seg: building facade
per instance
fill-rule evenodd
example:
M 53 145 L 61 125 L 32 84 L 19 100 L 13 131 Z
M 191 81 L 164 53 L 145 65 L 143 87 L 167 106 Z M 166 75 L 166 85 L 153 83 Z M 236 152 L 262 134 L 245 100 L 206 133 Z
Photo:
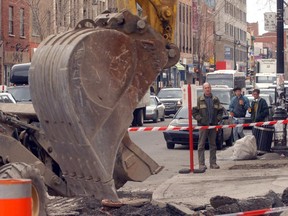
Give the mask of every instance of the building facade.
M 113 12 L 117 12 L 117 7 L 116 0 L 53 0 L 49 1 L 45 0 L 33 1 L 3 0 L 1 1 L 0 56 L 0 62 L 1 84 L 9 85 L 9 75 L 13 64 L 30 62 L 40 42 L 50 35 L 64 32 L 73 29 L 80 20 L 85 19 L 90 19 L 94 20 L 99 14 L 106 10 Z M 193 33 L 192 29 L 193 15 L 193 7 L 198 11 L 198 0 L 194 0 L 194 6 L 191 0 L 179 0 L 177 7 L 177 18 L 175 32 L 175 43 L 180 49 L 180 67 L 173 67 L 167 71 L 164 71 L 163 76 L 158 78 L 167 83 L 162 83 L 161 87 L 167 85 L 173 80 L 173 86 L 179 86 L 180 82 L 186 79 L 185 73 L 193 67 L 194 59 L 197 59 L 197 54 L 193 54 Z M 194 40 L 195 38 L 195 30 L 194 32 Z
M 215 52 L 216 50 L 215 57 L 216 62 L 221 62 L 225 64 L 226 69 L 235 69 L 236 66 L 239 71 L 246 71 L 247 63 L 247 51 L 248 47 L 247 42 L 247 20 L 246 22 L 247 12 L 246 14 L 247 9 L 246 0 L 218 0 L 216 4 L 215 11 Z
M 0 52 L 0 58 L 1 84 L 8 84 L 11 68 L 14 64 L 21 63 L 29 62 L 30 58 L 29 54 L 30 52 L 29 37 L 29 28 L 30 12 L 29 7 L 26 1 L 10 0 L 2 0 L 1 7 L 1 21 Z

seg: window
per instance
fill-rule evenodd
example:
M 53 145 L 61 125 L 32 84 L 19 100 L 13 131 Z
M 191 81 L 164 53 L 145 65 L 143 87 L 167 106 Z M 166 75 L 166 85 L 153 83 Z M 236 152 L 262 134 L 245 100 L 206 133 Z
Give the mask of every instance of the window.
M 25 36 L 24 29 L 24 10 L 22 7 L 20 10 L 20 36 L 23 37 Z
M 14 31 L 13 26 L 13 6 L 9 6 L 9 32 L 7 32 L 11 35 L 13 35 Z
M 232 25 L 230 25 L 230 36 L 234 36 L 234 29 Z
M 50 34 L 51 34 L 51 11 L 48 10 L 47 13 L 47 33 Z
M 228 14 L 229 8 L 229 4 L 228 6 L 229 3 L 225 0 L 225 13 Z
M 228 35 L 229 33 L 229 24 L 225 22 L 225 34 Z
M 39 13 L 39 9 L 37 8 L 36 8 L 32 10 L 32 18 L 33 16 L 32 23 L 32 35 L 35 36 L 39 36 L 39 23 L 37 21 L 38 19 L 37 18 Z

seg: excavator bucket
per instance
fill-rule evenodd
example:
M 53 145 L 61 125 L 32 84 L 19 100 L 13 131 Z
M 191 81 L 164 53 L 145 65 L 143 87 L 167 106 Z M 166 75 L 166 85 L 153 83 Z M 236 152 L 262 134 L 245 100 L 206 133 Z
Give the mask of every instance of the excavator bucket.
M 162 69 L 178 61 L 179 52 L 176 46 L 167 43 L 163 37 L 157 33 L 143 20 L 127 11 L 115 14 L 104 14 L 95 21 L 87 20 L 80 22 L 74 30 L 55 36 L 51 36 L 41 43 L 34 56 L 31 63 L 29 79 L 32 100 L 36 112 L 46 136 L 50 141 L 52 151 L 57 155 L 56 159 L 60 166 L 69 189 L 76 194 L 94 195 L 98 199 L 106 199 L 117 200 L 116 187 L 120 187 L 128 180 L 142 181 L 150 175 L 158 172 L 162 168 L 131 141 L 127 132 L 133 117 L 132 113 L 137 104 L 144 95 L 152 82 Z M 117 182 L 115 187 L 114 177 Z M 114 168 L 123 166 L 118 169 Z

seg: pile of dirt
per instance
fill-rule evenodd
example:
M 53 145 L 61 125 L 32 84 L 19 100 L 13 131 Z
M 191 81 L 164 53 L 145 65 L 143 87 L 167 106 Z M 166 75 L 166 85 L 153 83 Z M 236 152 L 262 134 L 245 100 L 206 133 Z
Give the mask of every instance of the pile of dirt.
M 159 216 L 159 215 L 163 216 L 167 216 L 171 215 L 167 210 L 167 208 L 161 208 L 157 206 L 155 206 L 150 203 L 149 203 L 142 206 L 136 207 L 129 205 L 123 205 L 123 206 L 119 208 L 115 208 L 103 207 L 100 205 L 95 208 L 90 208 L 92 207 L 87 206 L 80 210 L 79 212 L 81 216 L 96 216 L 94 215 L 101 216 L 121 216 L 125 215 L 130 216 L 128 215 L 139 216 Z
M 235 214 L 241 212 L 246 212 L 267 209 L 276 208 L 280 208 L 279 212 L 272 215 L 280 215 L 282 210 L 287 208 L 288 200 L 288 188 L 284 190 L 283 195 L 278 194 L 273 191 L 269 191 L 267 194 L 262 197 L 252 197 L 245 199 L 240 200 L 225 196 L 215 196 L 210 199 L 210 205 L 208 205 L 203 209 L 199 211 L 194 215 L 203 215 L 207 216 L 214 215 L 231 214 Z M 196 209 L 191 209 L 194 210 Z
M 79 215 L 84 216 L 119 216 L 128 215 L 139 216 L 171 216 L 169 215 L 178 216 L 186 215 L 185 214 L 169 205 L 164 208 L 160 208 L 159 206 L 153 205 L 151 203 L 152 194 L 146 193 L 140 194 L 126 193 L 128 192 L 118 194 L 120 199 L 124 201 L 124 203 L 132 203 L 130 204 L 124 204 L 120 207 L 111 207 L 103 206 L 99 201 L 92 197 L 76 197 L 78 198 L 51 197 L 48 206 L 48 216 L 77 216 Z

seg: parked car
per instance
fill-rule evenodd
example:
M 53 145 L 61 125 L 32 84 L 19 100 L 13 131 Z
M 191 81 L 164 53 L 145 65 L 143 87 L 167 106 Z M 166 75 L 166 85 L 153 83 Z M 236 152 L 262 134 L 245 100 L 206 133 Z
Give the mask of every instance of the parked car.
M 30 93 L 30 89 L 28 85 L 21 85 L 17 86 L 12 86 L 7 88 L 7 92 L 11 93 L 15 99 L 17 103 L 18 102 L 32 102 Z
M 148 106 L 146 106 L 145 120 L 153 120 L 154 123 L 157 123 L 159 118 L 160 118 L 161 121 L 164 121 L 165 119 L 165 107 L 164 105 L 157 96 L 152 96 L 151 94 L 150 99 L 150 105 Z
M 162 88 L 157 95 L 157 96 L 160 100 L 165 106 L 165 115 L 175 114 L 177 111 L 182 105 L 182 92 L 181 88 Z
M 0 94 L 0 103 L 16 103 L 16 101 L 14 97 L 13 97 L 11 93 L 3 92 L 1 93 Z
M 172 131 L 165 131 L 163 132 L 166 143 L 168 149 L 174 149 L 175 145 L 175 144 L 188 145 L 189 145 L 189 132 L 188 130 L 184 130 L 174 131 L 170 130 Z M 225 140 L 226 146 L 232 146 L 233 142 L 232 128 L 224 128 L 226 129 L 221 129 L 217 130 L 216 143 L 218 151 L 219 149 L 220 151 L 223 147 L 223 143 Z M 186 106 L 182 106 L 178 111 L 171 122 L 170 122 L 169 126 L 183 127 L 187 127 L 189 125 L 188 114 L 188 107 Z M 193 147 L 196 149 L 198 145 L 199 134 L 199 130 L 193 130 Z M 231 124 L 232 119 L 230 118 L 224 120 L 220 123 L 225 124 Z M 197 126 L 197 122 L 193 118 L 192 122 L 193 126 Z M 224 107 L 224 115 L 228 117 L 228 113 L 226 109 Z

